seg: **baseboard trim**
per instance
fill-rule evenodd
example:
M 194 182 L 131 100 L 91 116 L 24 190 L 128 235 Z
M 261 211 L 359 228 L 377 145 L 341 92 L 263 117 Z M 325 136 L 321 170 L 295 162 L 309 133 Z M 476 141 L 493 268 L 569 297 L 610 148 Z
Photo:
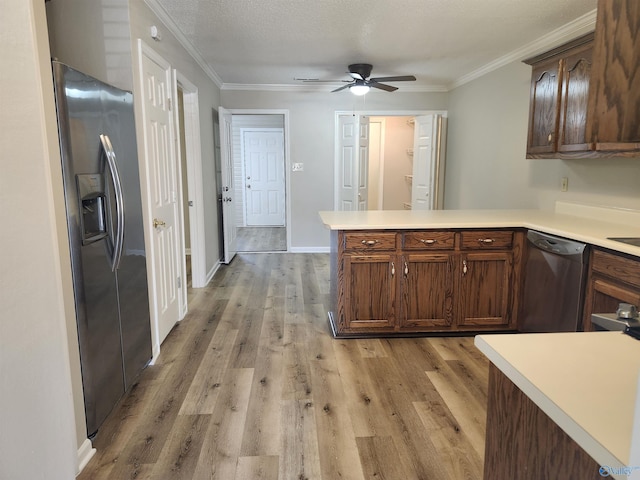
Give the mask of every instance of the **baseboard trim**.
M 330 253 L 330 247 L 291 247 L 289 250 L 290 253 Z
M 207 273 L 204 286 L 208 285 L 209 283 L 213 278 L 215 274 L 221 266 L 221 262 L 217 261 L 211 270 Z
M 96 449 L 92 447 L 92 443 L 89 439 L 85 439 L 81 446 L 77 449 L 77 474 L 81 473 L 90 460 L 96 453 Z

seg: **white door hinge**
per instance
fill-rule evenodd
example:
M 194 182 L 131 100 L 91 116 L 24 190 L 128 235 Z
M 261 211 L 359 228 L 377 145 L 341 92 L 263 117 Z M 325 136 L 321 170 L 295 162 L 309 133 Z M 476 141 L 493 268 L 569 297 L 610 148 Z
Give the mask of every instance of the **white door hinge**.
M 177 279 L 177 285 L 178 289 L 181 289 L 182 287 L 182 280 L 180 276 L 178 276 Z
M 172 108 L 172 101 L 170 97 L 168 99 L 167 97 L 167 102 L 168 108 L 171 112 Z

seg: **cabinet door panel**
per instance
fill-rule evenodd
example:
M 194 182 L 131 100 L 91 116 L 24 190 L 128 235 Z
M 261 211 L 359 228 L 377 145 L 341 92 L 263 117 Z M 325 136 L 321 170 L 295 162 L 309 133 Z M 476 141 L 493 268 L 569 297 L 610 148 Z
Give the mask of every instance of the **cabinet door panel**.
M 589 147 L 586 138 L 586 125 L 589 88 L 592 60 L 592 47 L 589 45 L 582 51 L 565 58 L 562 82 L 562 94 L 559 127 L 558 151 L 586 151 Z
M 531 115 L 530 120 L 527 153 L 541 153 L 554 152 L 556 148 L 556 138 L 558 111 L 559 73 L 559 62 L 556 60 L 542 65 L 533 70 L 533 78 L 531 88 Z
M 452 324 L 453 292 L 453 256 L 444 254 L 411 254 L 403 257 L 401 266 L 403 278 L 401 290 L 401 311 L 399 316 L 401 328 L 412 328 L 447 327 Z
M 396 268 L 393 255 L 346 255 L 344 268 L 345 276 L 345 308 L 347 328 L 381 328 L 394 326 L 395 272 Z
M 459 300 L 460 316 L 459 325 L 490 326 L 508 326 L 511 318 L 509 293 L 513 260 L 512 254 L 507 252 L 471 253 L 461 256 Z

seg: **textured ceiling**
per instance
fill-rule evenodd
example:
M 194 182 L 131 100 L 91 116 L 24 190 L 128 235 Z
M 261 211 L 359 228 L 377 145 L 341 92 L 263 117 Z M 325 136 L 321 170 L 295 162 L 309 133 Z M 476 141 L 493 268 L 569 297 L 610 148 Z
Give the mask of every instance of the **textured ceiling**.
M 203 0 L 145 0 L 153 8 L 162 12 L 220 80 L 224 89 L 244 85 L 282 86 L 303 84 L 297 78 L 317 78 L 323 80 L 347 79 L 347 65 L 353 63 L 370 63 L 374 66 L 372 76 L 415 75 L 418 81 L 396 85 L 408 90 L 448 87 L 509 55 L 531 54 L 541 38 L 564 40 L 592 29 L 596 0 Z

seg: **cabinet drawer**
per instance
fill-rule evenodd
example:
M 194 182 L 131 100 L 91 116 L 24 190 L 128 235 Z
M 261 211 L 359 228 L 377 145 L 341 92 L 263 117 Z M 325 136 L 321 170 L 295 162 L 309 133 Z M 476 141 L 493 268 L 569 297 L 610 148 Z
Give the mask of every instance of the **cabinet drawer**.
M 472 249 L 476 250 L 481 249 L 508 249 L 512 247 L 513 243 L 513 231 L 490 231 L 463 231 L 460 233 L 461 237 L 461 249 Z
M 421 231 L 419 232 L 407 232 L 403 234 L 403 250 L 435 250 L 454 249 L 455 232 L 449 232 Z
M 372 251 L 395 250 L 396 246 L 396 233 L 380 232 L 370 232 L 366 233 L 345 233 L 345 250 Z
M 636 287 L 640 287 L 640 261 L 636 261 L 622 256 L 609 253 L 598 250 L 593 250 L 591 266 L 592 270 L 632 285 Z

